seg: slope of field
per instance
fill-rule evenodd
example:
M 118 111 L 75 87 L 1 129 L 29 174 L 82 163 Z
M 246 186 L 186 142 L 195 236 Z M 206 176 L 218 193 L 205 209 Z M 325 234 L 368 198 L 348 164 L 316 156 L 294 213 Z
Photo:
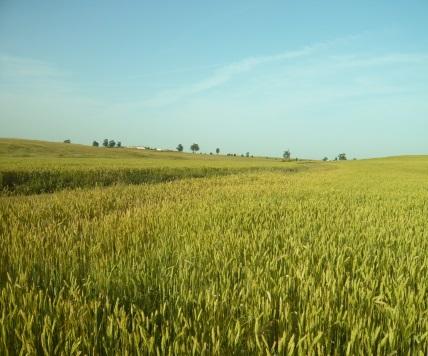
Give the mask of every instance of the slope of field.
M 283 162 L 279 159 L 230 157 L 219 155 L 207 155 L 172 152 L 161 152 L 122 148 L 116 148 L 92 147 L 81 145 L 24 140 L 0 139 L 0 192 L 11 194 L 32 194 L 52 192 L 68 188 L 81 188 L 97 186 L 106 186 L 114 184 L 129 184 L 156 183 L 180 179 L 233 174 L 246 171 L 269 170 L 279 170 L 285 172 L 292 172 L 304 169 L 312 164 L 308 162 Z
M 168 167 L 198 167 L 202 165 L 217 167 L 262 167 L 281 166 L 281 160 L 277 159 L 254 157 L 256 158 L 232 157 L 221 155 L 215 155 L 169 152 L 161 152 L 153 150 L 140 150 L 133 148 L 114 148 L 94 147 L 82 145 L 17 139 L 0 139 L 0 169 L 17 168 L 29 169 L 34 168 L 50 168 L 59 166 L 63 168 L 96 167 L 108 168 L 112 164 L 130 168 L 157 167 L 161 166 Z
M 374 160 L 330 163 L 290 174 L 274 171 L 242 172 L 238 174 L 191 179 L 148 185 L 119 185 L 82 190 L 69 190 L 43 195 L 0 197 L 0 354 L 127 354 L 305 354 L 426 355 L 428 351 L 428 157 L 405 157 Z

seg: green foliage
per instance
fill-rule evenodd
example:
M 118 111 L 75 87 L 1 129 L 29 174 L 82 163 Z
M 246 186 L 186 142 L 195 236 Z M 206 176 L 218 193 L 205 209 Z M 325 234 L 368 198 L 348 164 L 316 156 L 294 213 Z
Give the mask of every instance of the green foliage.
M 99 147 L 99 143 L 98 142 L 94 140 L 92 144 L 93 147 Z
M 64 143 L 70 144 L 71 142 L 71 140 L 70 139 L 66 139 L 65 141 L 64 139 Z
M 178 146 L 176 148 L 178 152 L 183 152 L 184 147 L 183 146 L 182 144 L 178 144 Z
M 115 159 L 118 165 L 128 155 L 139 154 L 138 158 L 126 161 L 129 168 L 147 159 L 154 169 L 200 170 L 201 179 L 190 178 L 147 185 L 121 185 L 26 196 L 0 196 L 0 354 L 196 354 L 217 355 L 250 354 L 425 355 L 428 349 L 428 224 L 427 220 L 428 182 L 428 157 L 351 161 L 347 164 L 306 162 L 280 162 L 264 160 L 178 154 L 141 153 L 128 150 L 100 150 L 88 147 L 98 158 L 85 157 L 77 162 L 83 176 L 82 162 L 89 161 L 108 177 L 125 167 L 107 170 Z M 1 179 L 11 166 L 37 175 L 47 163 L 37 158 L 8 160 L 0 154 Z M 67 168 L 64 163 L 76 158 L 52 158 L 59 171 L 79 180 L 78 170 Z M 212 168 L 233 169 L 247 167 L 236 174 L 217 176 L 209 173 Z M 298 170 L 295 175 L 272 169 L 285 166 Z M 104 162 L 99 150 L 113 156 Z M 182 160 L 165 159 L 180 156 L 190 157 Z M 257 164 L 258 170 L 250 172 L 247 168 Z
M 200 150 L 200 148 L 198 144 L 197 143 L 193 143 L 190 147 L 191 151 L 194 153 Z
M 104 147 L 108 147 L 109 145 L 109 140 L 108 139 L 104 139 L 103 141 L 103 145 Z
M 103 186 L 108 186 L 116 184 L 142 184 L 168 182 L 180 179 L 230 175 L 244 172 L 261 170 L 258 168 L 236 168 L 202 167 L 189 169 L 187 168 L 145 168 L 135 169 L 129 168 L 74 170 L 66 170 L 48 169 L 33 171 L 24 170 L 20 171 L 15 170 L 1 172 L 0 187 L 0 192 L 6 195 L 51 193 L 60 190 L 66 189 L 87 188 Z M 283 172 L 290 172 L 297 171 L 297 168 L 276 168 Z
M 115 147 L 116 145 L 116 144 L 115 140 L 110 140 L 108 143 L 108 147 L 111 148 Z
M 111 150 L 100 150 L 93 147 L 78 145 L 66 145 L 36 141 L 0 140 L 0 192 L 11 194 L 30 194 L 49 193 L 64 189 L 87 188 L 98 186 L 107 186 L 115 184 L 130 184 L 157 183 L 192 177 L 197 178 L 208 176 L 225 175 L 234 174 L 246 171 L 269 170 L 294 171 L 306 168 L 303 166 L 291 166 L 284 167 L 271 161 L 258 159 L 250 164 L 242 160 L 233 162 L 221 157 L 212 157 L 189 155 L 179 155 L 173 152 L 161 152 L 131 149 Z
M 216 154 L 219 154 L 220 152 L 220 148 L 216 148 Z

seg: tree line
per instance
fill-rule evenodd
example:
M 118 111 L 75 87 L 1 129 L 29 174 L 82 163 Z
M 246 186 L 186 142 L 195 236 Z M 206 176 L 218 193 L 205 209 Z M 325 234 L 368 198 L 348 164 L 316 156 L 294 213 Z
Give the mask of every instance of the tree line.
M 109 148 L 123 148 L 121 141 L 117 141 L 110 139 L 103 139 L 102 146 Z M 190 150 L 194 153 L 199 152 L 200 148 L 199 144 L 194 143 L 190 146 Z M 291 160 L 291 153 L 289 149 L 284 151 L 282 156 L 284 160 Z M 334 161 L 341 160 L 347 160 L 346 153 L 341 153 L 333 159 Z M 179 153 L 184 151 L 184 147 L 181 143 L 177 145 L 176 149 Z M 99 147 L 100 145 L 98 141 L 94 140 L 91 145 L 94 147 Z M 241 153 L 240 157 L 254 157 L 248 152 L 247 151 L 245 155 Z M 215 151 L 217 155 L 220 154 L 220 148 L 216 148 Z M 71 143 L 71 139 L 66 139 L 63 143 Z M 227 156 L 232 156 L 236 157 L 238 155 L 229 153 L 228 152 Z M 328 157 L 325 157 L 321 160 L 328 161 Z M 210 156 L 214 153 L 210 152 Z
M 291 160 L 291 154 L 290 150 L 285 150 L 283 153 L 283 159 L 286 160 Z M 341 153 L 333 159 L 335 160 L 333 161 L 342 160 L 347 160 L 346 154 L 345 153 Z M 321 160 L 326 161 L 330 160 L 327 158 L 329 157 L 325 157 Z M 297 158 L 296 159 L 297 161 Z M 355 158 L 354 159 L 355 161 Z
M 198 144 L 197 143 L 193 143 L 190 147 L 190 150 L 194 153 L 200 150 L 200 148 Z M 181 143 L 177 145 L 176 149 L 178 152 L 182 152 L 184 151 L 184 147 Z M 219 149 L 217 149 L 218 151 L 219 153 Z
M 102 146 L 108 148 L 112 148 L 116 147 L 117 148 L 121 148 L 122 146 L 122 145 L 121 141 L 117 141 L 110 139 L 104 139 L 102 143 Z M 94 140 L 92 144 L 93 147 L 99 147 L 100 145 L 98 141 Z
M 199 144 L 195 143 L 194 143 L 190 146 L 190 150 L 194 153 L 199 151 L 200 149 Z M 182 144 L 178 144 L 176 148 L 176 149 L 178 152 L 182 152 L 184 151 L 184 147 Z M 247 152 L 244 154 L 239 155 L 242 157 L 253 157 L 252 155 L 250 156 L 250 152 Z M 217 155 L 220 154 L 220 148 L 216 147 L 215 152 Z M 237 154 L 235 153 L 227 153 L 227 156 L 235 156 L 236 158 Z M 208 154 L 213 155 L 213 151 Z

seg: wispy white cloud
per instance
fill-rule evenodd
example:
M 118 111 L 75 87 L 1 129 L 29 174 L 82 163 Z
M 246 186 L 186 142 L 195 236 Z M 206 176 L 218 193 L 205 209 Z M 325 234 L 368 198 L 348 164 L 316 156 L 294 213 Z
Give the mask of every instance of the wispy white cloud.
M 209 76 L 203 80 L 185 85 L 177 88 L 160 91 L 153 96 L 143 101 L 143 106 L 155 108 L 164 106 L 223 85 L 230 81 L 239 75 L 251 71 L 260 66 L 290 60 L 313 56 L 323 50 L 330 49 L 336 46 L 345 45 L 355 40 L 367 37 L 368 31 L 363 33 L 344 37 L 329 41 L 322 42 L 307 46 L 297 50 L 284 52 L 272 55 L 248 57 L 233 63 L 219 67 Z M 334 70 L 350 68 L 358 68 L 406 64 L 428 63 L 428 54 L 424 53 L 388 53 L 390 54 L 366 55 L 358 55 L 326 56 L 321 59 L 321 63 L 312 63 L 311 65 L 297 66 L 293 66 L 293 70 L 296 70 L 296 74 L 303 71 L 307 74 L 319 71 L 324 72 L 330 69 Z M 327 62 L 323 62 L 326 58 Z
M 0 55 L 0 77 L 14 79 L 50 79 L 63 77 L 64 73 L 57 68 L 53 64 L 43 61 L 29 58 L 6 55 Z
M 141 109 L 158 109 L 221 86 L 238 77 L 259 67 L 281 64 L 274 72 L 267 73 L 263 72 L 256 85 L 240 90 L 244 93 L 254 90 L 277 97 L 286 102 L 308 100 L 308 92 L 318 93 L 318 97 L 340 98 L 371 93 L 393 93 L 405 90 L 401 84 L 394 85 L 393 81 L 384 82 L 382 78 L 373 78 L 371 74 L 360 73 L 367 80 L 352 83 L 352 76 L 344 73 L 342 82 L 334 85 L 328 82 L 330 76 L 338 78 L 337 74 L 348 69 L 392 66 L 397 65 L 428 64 L 428 53 L 395 53 L 371 55 L 363 54 L 341 55 L 331 55 L 331 48 L 338 47 L 342 48 L 347 44 L 368 34 L 360 34 L 330 41 L 326 41 L 306 46 L 299 49 L 270 55 L 249 57 L 226 65 L 217 65 L 198 67 L 179 68 L 166 71 L 162 74 L 169 74 L 212 69 L 211 74 L 204 79 L 179 87 L 159 91 L 149 98 L 141 100 L 131 98 L 106 102 L 95 95 L 92 101 L 97 103 L 98 107 L 106 106 L 106 111 L 119 114 L 141 112 Z M 44 85 L 43 90 L 33 91 L 27 95 L 36 96 L 41 93 L 60 95 L 70 98 L 76 98 L 86 103 L 90 99 L 86 94 L 83 98 L 78 90 L 85 82 L 74 85 L 71 77 L 54 64 L 36 59 L 0 54 L 0 79 L 14 79 L 28 87 L 43 88 L 40 84 Z M 293 65 L 282 66 L 282 62 L 288 62 Z M 112 87 L 118 84 L 106 82 Z
M 387 54 L 369 55 L 365 54 L 317 56 L 308 61 L 295 63 L 291 66 L 282 67 L 276 71 L 262 74 L 256 78 L 257 86 L 253 85 L 247 90 L 275 93 L 280 93 L 283 89 L 294 89 L 286 95 L 291 96 L 301 90 L 305 91 L 309 88 L 318 88 L 321 94 L 334 86 L 340 96 L 340 88 L 346 85 L 358 86 L 369 81 L 372 86 L 376 83 L 384 82 L 391 83 L 381 87 L 392 89 L 391 82 L 403 88 L 403 84 L 410 83 L 408 75 L 420 76 L 420 69 L 428 70 L 428 53 L 391 53 Z
M 145 106 L 155 107 L 170 104 L 186 97 L 200 93 L 214 88 L 226 83 L 238 75 L 250 71 L 259 66 L 271 63 L 300 58 L 311 55 L 316 52 L 330 47 L 341 42 L 349 42 L 357 36 L 350 36 L 345 38 L 329 41 L 322 42 L 304 47 L 300 49 L 272 55 L 251 57 L 223 66 L 218 69 L 210 76 L 205 79 L 198 82 L 171 90 L 162 91 L 151 98 L 144 101 Z
M 129 80 L 134 80 L 138 79 L 158 77 L 168 75 L 174 74 L 178 74 L 201 71 L 219 68 L 223 66 L 220 64 L 213 64 L 211 65 L 200 66 L 186 67 L 182 67 L 171 69 L 169 69 L 142 74 L 137 74 L 130 76 L 125 77 L 122 79 Z
M 320 55 L 313 53 L 308 59 L 293 61 L 284 65 L 273 65 L 248 77 L 243 85 L 228 91 L 226 95 L 220 96 L 221 104 L 230 111 L 232 107 L 241 110 L 241 117 L 247 117 L 255 112 L 257 117 L 289 117 L 300 118 L 306 115 L 316 117 L 324 110 L 331 113 L 333 111 L 342 112 L 346 106 L 350 112 L 356 108 L 363 110 L 364 103 L 369 106 L 377 102 L 389 103 L 391 107 L 396 105 L 399 110 L 400 103 L 397 98 L 404 98 L 415 97 L 426 92 L 426 78 L 428 74 L 428 55 L 424 53 L 396 53 L 369 55 L 365 53 L 342 56 L 332 56 L 328 50 Z M 213 101 L 209 96 L 194 98 L 192 102 L 192 107 L 200 102 L 207 107 L 206 111 L 211 113 L 214 107 L 218 105 L 219 100 Z M 173 110 L 181 110 L 175 106 Z M 203 112 L 203 108 L 198 111 Z
M 389 65 L 398 64 L 407 64 L 428 63 L 428 54 L 424 53 L 392 53 L 388 54 L 371 56 L 351 55 L 353 56 L 337 56 L 332 58 L 336 66 L 347 67 L 369 67 Z

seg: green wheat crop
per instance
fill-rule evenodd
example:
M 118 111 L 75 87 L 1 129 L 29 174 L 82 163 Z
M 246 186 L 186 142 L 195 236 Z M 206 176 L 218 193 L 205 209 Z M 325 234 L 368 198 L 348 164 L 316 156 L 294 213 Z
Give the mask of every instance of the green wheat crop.
M 250 354 L 427 355 L 428 348 L 428 157 L 408 157 L 404 158 L 319 164 L 293 174 L 280 171 L 243 171 L 228 175 L 191 178 L 146 185 L 119 185 L 60 191 L 51 194 L 2 196 L 0 200 L 0 354 L 92 355 L 107 354 L 188 354 L 246 355 Z

